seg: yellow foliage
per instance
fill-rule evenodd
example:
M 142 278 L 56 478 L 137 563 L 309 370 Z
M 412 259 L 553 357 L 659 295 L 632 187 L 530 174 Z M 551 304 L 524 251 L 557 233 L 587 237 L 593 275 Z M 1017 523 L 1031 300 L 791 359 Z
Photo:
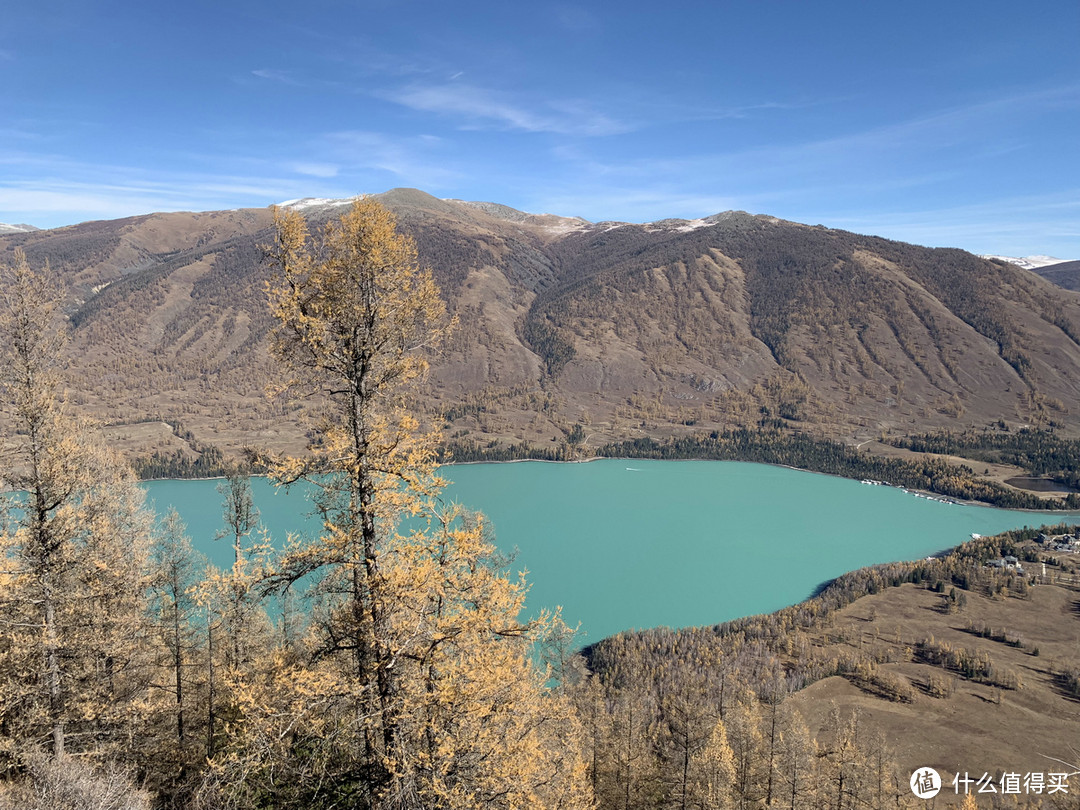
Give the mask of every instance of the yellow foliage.
M 281 587 L 306 587 L 312 608 L 306 631 L 296 643 L 268 653 L 236 692 L 238 714 L 229 751 L 212 764 L 225 797 L 237 806 L 343 804 L 382 808 L 583 808 L 592 806 L 579 744 L 580 729 L 568 702 L 548 687 L 548 675 L 534 664 L 535 645 L 561 625 L 556 615 L 520 622 L 526 586 L 504 570 L 481 517 L 437 504 L 442 482 L 436 474 L 432 440 L 402 407 L 403 386 L 420 379 L 427 367 L 426 353 L 446 335 L 445 309 L 429 272 L 418 267 L 414 245 L 397 231 L 391 213 L 366 198 L 313 239 L 297 212 L 277 213 L 277 243 L 269 252 L 279 274 L 268 290 L 277 323 L 273 346 L 292 374 L 285 388 L 322 392 L 329 404 L 305 459 L 278 459 L 274 474 L 284 483 L 306 477 L 315 487 L 324 532 L 309 541 L 294 539 L 266 580 Z
M 48 277 L 31 271 L 22 252 L 16 252 L 14 267 L 1 267 L 4 296 L 0 306 L 0 382 L 6 401 L 15 404 L 14 433 L 5 444 L 0 476 L 4 489 L 23 494 L 6 496 L 0 530 L 0 565 L 4 586 L 0 593 L 0 761 L 46 746 L 56 759 L 71 751 L 107 756 L 118 751 L 137 752 L 155 706 L 149 684 L 152 650 L 145 619 L 146 570 L 149 518 L 130 470 L 91 433 L 87 425 L 69 413 L 60 391 L 64 340 L 57 321 L 59 295 Z
M 703 776 L 700 792 L 701 806 L 713 810 L 732 806 L 736 776 L 735 756 L 728 742 L 726 730 L 722 720 L 717 720 L 706 745 L 697 756 L 695 764 L 700 768 Z

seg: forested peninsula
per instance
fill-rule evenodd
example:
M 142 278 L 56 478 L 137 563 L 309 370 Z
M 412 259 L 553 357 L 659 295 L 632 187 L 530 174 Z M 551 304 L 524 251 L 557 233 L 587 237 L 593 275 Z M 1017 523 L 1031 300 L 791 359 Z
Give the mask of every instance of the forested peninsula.
M 595 450 L 594 456 L 612 458 L 695 459 L 754 462 L 780 465 L 861 480 L 869 479 L 919 491 L 931 492 L 964 501 L 976 501 L 1010 509 L 1056 510 L 1080 509 L 1080 495 L 1072 493 L 1063 498 L 1046 498 L 978 478 L 973 468 L 932 457 L 905 459 L 876 456 L 833 440 L 791 431 L 765 421 L 756 428 L 740 428 L 669 439 L 643 438 L 607 444 Z M 969 447 L 997 446 L 1011 448 L 1011 452 L 985 456 L 985 460 L 1007 460 L 1028 470 L 1033 475 L 1054 474 L 1053 480 L 1076 481 L 1076 445 L 1047 431 L 1030 430 L 985 440 L 975 433 L 964 442 L 948 434 L 896 440 L 897 446 L 937 453 L 959 452 Z M 537 459 L 553 461 L 574 460 L 582 455 L 574 443 L 565 443 L 560 449 L 549 451 L 520 444 L 507 447 L 482 447 L 475 443 L 452 443 L 443 448 L 440 458 L 452 462 L 474 462 Z

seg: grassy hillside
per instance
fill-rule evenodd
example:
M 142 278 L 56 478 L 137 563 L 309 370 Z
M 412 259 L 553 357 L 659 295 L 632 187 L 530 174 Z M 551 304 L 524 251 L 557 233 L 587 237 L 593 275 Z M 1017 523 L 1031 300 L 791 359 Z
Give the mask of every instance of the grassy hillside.
M 635 705 L 642 714 L 634 743 L 660 759 L 668 749 L 663 736 L 672 723 L 670 696 L 680 694 L 696 715 L 726 716 L 730 737 L 741 733 L 731 719 L 741 706 L 756 716 L 756 742 L 743 742 L 761 752 L 770 723 L 803 721 L 819 745 L 809 761 L 828 764 L 844 727 L 856 728 L 863 755 L 875 753 L 890 762 L 891 787 L 908 796 L 905 780 L 916 767 L 934 766 L 950 784 L 954 773 L 1063 772 L 1060 760 L 1075 764 L 1080 733 L 1080 554 L 1036 542 L 1034 530 L 973 541 L 941 559 L 887 565 L 844 575 L 806 602 L 766 616 L 752 617 L 713 627 L 625 633 L 586 649 L 614 730 L 621 706 Z M 748 796 L 761 794 L 766 775 L 758 771 L 746 788 Z M 1009 554 L 1019 557 L 1021 569 L 989 565 Z M 1077 527 L 1063 525 L 1052 531 L 1073 540 Z M 860 779 L 872 768 L 863 760 Z

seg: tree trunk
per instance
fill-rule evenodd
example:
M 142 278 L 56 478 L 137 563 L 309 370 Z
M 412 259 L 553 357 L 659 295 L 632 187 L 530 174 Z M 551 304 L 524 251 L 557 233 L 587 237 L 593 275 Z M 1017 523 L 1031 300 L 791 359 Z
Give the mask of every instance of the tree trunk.
M 63 696 L 54 601 L 51 585 L 46 574 L 44 586 L 45 663 L 49 686 L 49 709 L 53 754 L 58 759 L 65 755 L 65 745 L 63 715 Z
M 178 742 L 182 748 L 184 741 L 184 722 L 182 670 L 183 664 L 182 637 L 180 622 L 180 609 L 174 602 L 173 610 L 174 650 L 174 658 L 177 716 L 177 728 Z

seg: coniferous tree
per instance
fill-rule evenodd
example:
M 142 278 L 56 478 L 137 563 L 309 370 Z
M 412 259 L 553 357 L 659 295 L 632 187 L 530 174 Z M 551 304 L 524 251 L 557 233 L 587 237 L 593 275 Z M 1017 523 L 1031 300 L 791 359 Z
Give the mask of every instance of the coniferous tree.
M 812 804 L 816 789 L 816 777 L 817 747 L 807 726 L 797 712 L 788 710 L 784 706 L 779 737 L 778 761 L 779 783 L 774 805 L 792 810 Z
M 270 652 L 236 693 L 238 717 L 229 750 L 214 763 L 222 796 L 237 805 L 327 806 L 340 802 L 369 808 L 587 807 L 590 803 L 578 726 L 568 700 L 554 692 L 532 660 L 533 645 L 558 621 L 547 614 L 524 624 L 519 619 L 526 590 L 496 554 L 482 518 L 439 507 L 434 499 L 443 483 L 435 476 L 433 445 L 403 406 L 404 387 L 426 371 L 425 351 L 445 333 L 444 307 L 429 273 L 419 268 L 412 242 L 398 234 L 391 214 L 372 200 L 362 200 L 313 240 L 296 212 L 278 213 L 276 246 L 269 252 L 279 274 L 269 292 L 276 320 L 275 351 L 295 377 L 289 383 L 320 394 L 327 407 L 306 459 L 278 459 L 274 470 L 279 481 L 310 480 L 324 523 L 320 537 L 292 542 L 269 582 L 292 587 L 308 582 L 311 611 L 305 632 L 293 643 Z
M 6 760 L 45 748 L 55 760 L 76 752 L 104 758 L 126 754 L 136 759 L 156 704 L 150 690 L 154 649 L 146 611 L 146 559 L 150 522 L 131 472 L 66 406 L 62 392 L 64 341 L 59 309 L 60 294 L 47 275 L 32 271 L 21 251 L 16 253 L 13 266 L 2 268 L 0 315 L 0 381 L 12 414 L 13 435 L 7 436 L 0 478 L 8 491 L 0 547 L 0 749 Z
M 195 713 L 193 695 L 193 675 L 198 666 L 197 657 L 203 642 L 199 627 L 200 612 L 197 597 L 197 587 L 207 563 L 204 557 L 194 550 L 178 513 L 172 508 L 158 527 L 151 550 L 151 574 L 150 587 L 151 609 L 167 652 L 163 667 L 170 676 L 162 686 L 173 693 L 175 722 L 174 728 L 176 757 L 182 766 L 193 758 L 190 749 L 194 736 L 191 729 L 200 725 Z
M 728 740 L 733 752 L 734 771 L 735 777 L 733 788 L 735 806 L 741 809 L 757 806 L 764 801 L 766 789 L 763 771 L 767 762 L 760 714 L 755 703 L 749 700 L 736 704 L 725 716 L 725 726 Z
M 661 708 L 665 721 L 661 747 L 668 786 L 667 790 L 673 806 L 683 810 L 693 806 L 695 786 L 700 780 L 697 770 L 699 752 L 707 745 L 714 730 L 715 720 L 705 698 L 703 686 L 692 673 L 686 676 L 665 695 Z
M 265 535 L 254 542 L 249 539 L 259 526 L 260 511 L 255 507 L 249 477 L 234 468 L 229 470 L 223 482 L 217 486 L 217 491 L 223 496 L 222 509 L 223 529 L 216 535 L 215 540 L 228 539 L 233 547 L 233 566 L 221 576 L 212 576 L 208 582 L 208 601 L 218 603 L 222 619 L 227 668 L 234 673 L 239 673 L 251 655 L 250 646 L 256 642 L 256 636 L 266 638 L 267 623 L 256 587 L 271 553 L 271 545 Z
M 732 807 L 736 774 L 734 754 L 728 742 L 726 730 L 723 720 L 717 719 L 713 726 L 706 744 L 695 756 L 697 768 L 698 780 L 695 786 L 695 805 L 703 810 L 725 810 Z

